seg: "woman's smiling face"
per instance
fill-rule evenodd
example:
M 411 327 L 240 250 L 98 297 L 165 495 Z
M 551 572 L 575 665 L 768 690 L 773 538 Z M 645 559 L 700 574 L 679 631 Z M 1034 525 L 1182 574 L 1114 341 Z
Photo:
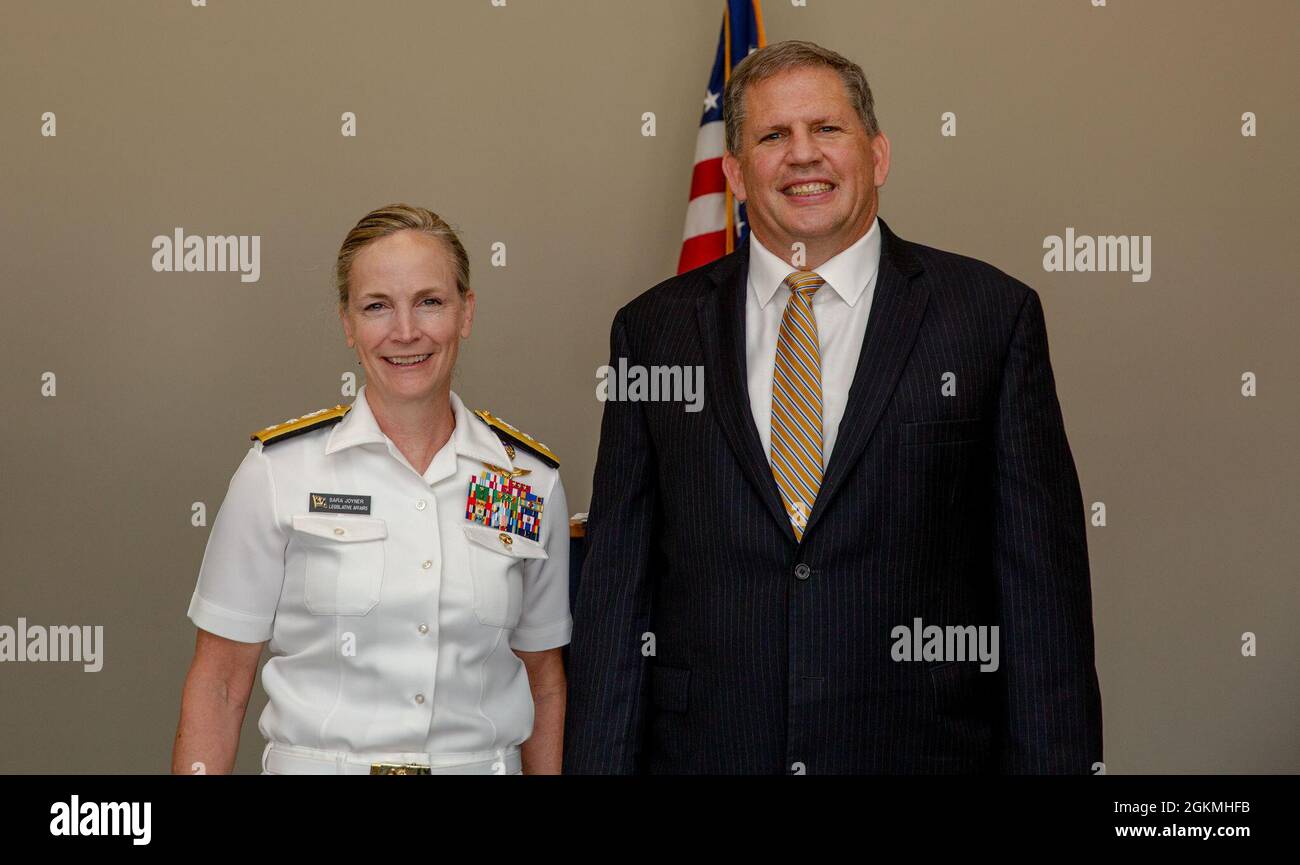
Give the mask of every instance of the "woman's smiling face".
M 448 392 L 461 340 L 470 336 L 474 309 L 474 293 L 459 294 L 452 252 L 442 240 L 416 230 L 404 230 L 369 243 L 356 255 L 350 270 L 347 306 L 339 311 L 349 346 L 355 348 L 366 375 L 367 386 L 387 403 L 430 400 Z

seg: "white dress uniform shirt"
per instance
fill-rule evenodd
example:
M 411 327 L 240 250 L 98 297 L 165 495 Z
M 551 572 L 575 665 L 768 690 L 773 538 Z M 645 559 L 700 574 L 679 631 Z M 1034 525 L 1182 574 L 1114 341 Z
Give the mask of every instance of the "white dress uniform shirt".
M 475 754 L 520 745 L 531 733 L 535 713 L 525 667 L 511 650 L 541 651 L 569 643 L 567 503 L 557 470 L 519 447 L 512 460 L 498 435 L 451 393 L 455 430 L 421 475 L 377 425 L 362 388 L 348 414 L 339 422 L 282 441 L 256 442 L 236 472 L 212 529 L 188 615 L 197 627 L 237 641 L 271 643 L 262 681 L 270 699 L 258 726 L 270 743 L 357 753 Z M 469 479 L 486 471 L 485 464 L 530 471 L 517 479 L 544 499 L 538 542 L 514 533 L 505 545 L 500 531 L 466 519 Z M 370 497 L 370 513 L 311 512 L 308 498 L 312 493 Z
M 882 239 L 875 218 L 864 237 L 814 270 L 827 283 L 813 295 L 813 309 L 818 331 L 822 391 L 823 469 L 829 463 L 861 351 L 876 284 Z M 770 462 L 772 385 L 781 321 L 791 293 L 783 280 L 796 269 L 765 248 L 751 231 L 745 320 L 747 375 L 751 409 L 763 449 Z

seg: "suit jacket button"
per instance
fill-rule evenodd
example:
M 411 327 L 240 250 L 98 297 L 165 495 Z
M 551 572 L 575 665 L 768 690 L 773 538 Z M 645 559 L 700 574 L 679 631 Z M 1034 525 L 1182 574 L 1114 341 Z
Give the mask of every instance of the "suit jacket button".
M 805 563 L 799 563 L 794 570 L 794 574 L 797 579 L 802 581 L 809 579 L 811 572 L 811 568 Z

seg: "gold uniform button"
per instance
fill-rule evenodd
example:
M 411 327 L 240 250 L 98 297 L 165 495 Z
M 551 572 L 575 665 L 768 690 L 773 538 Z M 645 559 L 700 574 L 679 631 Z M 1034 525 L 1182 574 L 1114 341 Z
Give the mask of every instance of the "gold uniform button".
M 333 529 L 334 534 L 340 536 L 345 534 L 345 529 L 338 527 Z
M 432 563 L 429 559 L 422 562 L 421 568 L 428 569 L 432 567 Z
M 429 630 L 429 626 L 424 623 L 418 624 L 418 632 L 422 635 L 427 634 Z
M 425 696 L 422 694 L 416 694 L 414 699 L 417 704 L 423 704 L 425 701 Z
M 422 499 L 417 501 L 416 505 L 416 509 L 420 511 L 425 510 L 427 506 L 427 502 Z

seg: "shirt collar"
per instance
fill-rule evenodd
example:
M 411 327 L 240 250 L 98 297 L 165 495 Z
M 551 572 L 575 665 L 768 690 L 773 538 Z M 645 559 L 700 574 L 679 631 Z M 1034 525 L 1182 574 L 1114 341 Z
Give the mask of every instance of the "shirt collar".
M 468 410 L 456 393 L 451 392 L 451 402 L 456 421 L 453 437 L 456 453 L 473 460 L 513 470 L 512 462 L 501 440 L 488 425 Z
M 452 391 L 449 395 L 455 423 L 451 440 L 456 454 L 509 469 L 514 469 L 503 443 L 490 428 L 470 412 L 456 393 Z M 347 416 L 332 429 L 324 453 L 331 454 L 353 446 L 367 444 L 388 444 L 389 440 L 379 426 L 365 396 L 366 386 L 362 385 Z
M 349 411 L 340 422 L 332 428 L 324 450 L 327 455 L 356 445 L 367 444 L 384 444 L 387 438 L 379 427 L 365 397 L 366 386 L 362 385 Z
M 875 217 L 868 231 L 852 245 L 822 264 L 815 270 L 848 306 L 854 306 L 874 277 L 878 269 L 881 249 L 881 236 L 878 221 Z M 766 308 L 793 269 L 789 264 L 764 247 L 751 230 L 750 234 L 749 281 L 753 286 L 760 308 Z

